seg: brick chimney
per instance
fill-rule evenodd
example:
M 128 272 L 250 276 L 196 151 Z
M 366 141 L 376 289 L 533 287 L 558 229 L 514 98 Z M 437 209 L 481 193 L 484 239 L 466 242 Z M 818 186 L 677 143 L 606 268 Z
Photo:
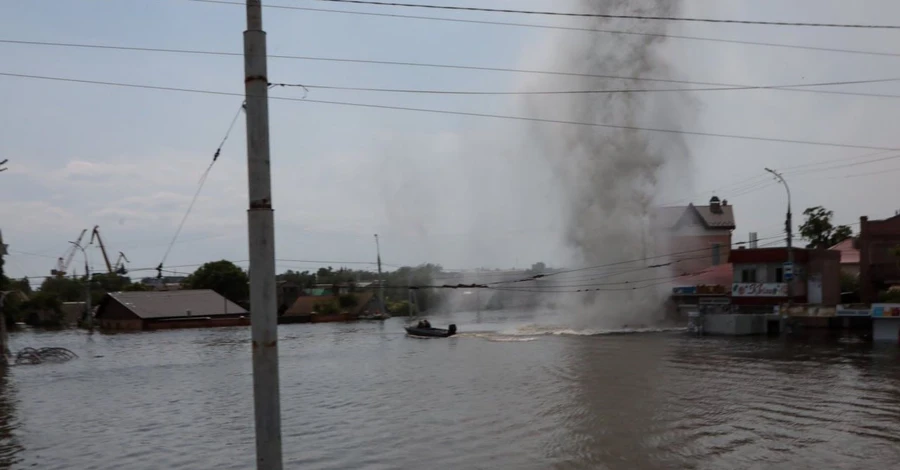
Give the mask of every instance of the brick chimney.
M 713 196 L 710 200 L 709 206 L 712 213 L 721 214 L 722 210 L 719 198 L 717 196 Z

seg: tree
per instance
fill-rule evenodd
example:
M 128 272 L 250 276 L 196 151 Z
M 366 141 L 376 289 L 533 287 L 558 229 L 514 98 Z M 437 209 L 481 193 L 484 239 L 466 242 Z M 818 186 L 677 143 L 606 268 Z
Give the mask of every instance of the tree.
M 20 280 L 15 281 L 11 281 L 10 286 L 13 290 L 18 290 L 24 294 L 29 295 L 33 293 L 33 291 L 31 287 L 30 282 L 26 276 Z
M 249 296 L 249 277 L 240 267 L 227 260 L 205 263 L 192 274 L 186 278 L 183 284 L 190 289 L 210 289 L 236 303 L 247 300 Z
M 75 279 L 66 277 L 48 277 L 41 283 L 40 292 L 56 296 L 62 302 L 81 301 L 85 301 L 85 289 L 84 280 Z
M 803 214 L 806 216 L 806 220 L 800 227 L 800 233 L 803 238 L 808 241 L 807 248 L 822 248 L 826 249 L 853 236 L 851 228 L 846 225 L 834 226 L 831 222 L 833 215 L 833 211 L 827 210 L 821 206 L 817 206 L 806 209 Z

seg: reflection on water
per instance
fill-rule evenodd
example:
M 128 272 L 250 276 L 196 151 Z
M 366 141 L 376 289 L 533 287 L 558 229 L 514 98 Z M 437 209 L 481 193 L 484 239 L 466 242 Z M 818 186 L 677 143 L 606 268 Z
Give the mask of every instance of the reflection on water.
M 457 323 L 463 332 L 458 338 L 413 341 L 403 336 L 401 319 L 360 324 L 290 325 L 280 329 L 284 448 L 286 468 L 606 468 L 610 469 L 719 468 L 892 468 L 900 466 L 900 353 L 896 347 L 849 341 L 696 338 L 677 332 L 594 332 L 591 336 L 536 322 L 524 314 L 481 312 L 481 323 L 475 324 L 476 314 L 432 319 L 435 324 Z M 62 346 L 77 352 L 81 358 L 68 363 L 14 368 L 0 378 L 0 468 L 72 469 L 253 468 L 254 458 L 249 331 L 238 328 L 107 335 L 17 333 L 11 346 Z
M 18 443 L 14 431 L 17 426 L 17 414 L 15 408 L 15 390 L 11 383 L 8 373 L 0 368 L 0 469 L 11 469 L 18 460 L 16 455 L 23 449 Z

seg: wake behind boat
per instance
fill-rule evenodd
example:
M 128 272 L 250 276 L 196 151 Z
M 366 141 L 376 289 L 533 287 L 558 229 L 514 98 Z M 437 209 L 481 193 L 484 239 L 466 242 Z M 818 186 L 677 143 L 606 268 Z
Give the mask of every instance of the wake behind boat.
M 426 320 L 424 321 L 420 321 L 416 326 L 406 326 L 405 329 L 408 335 L 420 337 L 440 337 L 440 338 L 453 336 L 456 332 L 457 328 L 455 324 L 451 324 L 447 329 L 437 328 L 432 327 Z

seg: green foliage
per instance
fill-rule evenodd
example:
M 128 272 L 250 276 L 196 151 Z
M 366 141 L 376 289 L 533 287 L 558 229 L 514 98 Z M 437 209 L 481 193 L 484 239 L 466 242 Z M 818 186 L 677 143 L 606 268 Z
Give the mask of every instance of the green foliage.
M 886 291 L 879 292 L 878 298 L 878 302 L 885 303 L 900 303 L 900 290 L 890 290 Z
M 50 292 L 41 291 L 34 294 L 26 301 L 20 305 L 18 314 L 23 321 L 31 326 L 42 327 L 48 327 L 52 328 L 65 326 L 65 316 L 62 310 L 62 303 L 56 295 Z
M 0 291 L 6 290 L 9 283 L 9 279 L 5 276 L 4 269 L 4 265 L 5 263 L 4 258 L 5 250 L 5 246 L 2 245 L 2 241 L 0 241 Z
M 186 278 L 182 285 L 189 289 L 211 289 L 235 303 L 247 300 L 249 296 L 249 279 L 247 274 L 238 266 L 227 260 L 205 263 L 192 274 Z
M 410 304 L 407 300 L 402 300 L 388 303 L 386 307 L 389 313 L 394 316 L 411 316 Z
M 828 248 L 836 244 L 853 236 L 851 228 L 845 225 L 837 226 L 832 225 L 831 220 L 833 216 L 833 211 L 827 210 L 821 206 L 816 206 L 806 209 L 803 214 L 806 216 L 806 220 L 800 227 L 800 233 L 803 238 L 808 241 L 807 248 Z
M 347 309 L 352 308 L 357 306 L 359 302 L 356 296 L 352 294 L 343 294 L 345 295 L 340 295 L 338 299 L 338 303 L 341 308 Z
M 67 277 L 48 277 L 42 283 L 38 293 L 43 293 L 57 297 L 60 302 L 81 301 L 85 300 L 85 288 L 84 281 Z
M 133 282 L 125 286 L 122 290 L 127 292 L 142 291 L 150 291 L 151 287 L 142 283 L 137 282 Z
M 840 285 L 841 293 L 858 293 L 860 288 L 859 278 L 858 275 L 847 273 L 842 272 L 840 276 Z
M 10 290 L 18 290 L 24 294 L 28 295 L 32 294 L 33 290 L 31 287 L 30 282 L 27 277 L 25 277 L 19 280 L 10 282 Z
M 316 275 L 308 271 L 299 272 L 291 270 L 287 270 L 286 272 L 276 276 L 277 280 L 291 282 L 296 284 L 302 288 L 313 288 L 316 284 Z

